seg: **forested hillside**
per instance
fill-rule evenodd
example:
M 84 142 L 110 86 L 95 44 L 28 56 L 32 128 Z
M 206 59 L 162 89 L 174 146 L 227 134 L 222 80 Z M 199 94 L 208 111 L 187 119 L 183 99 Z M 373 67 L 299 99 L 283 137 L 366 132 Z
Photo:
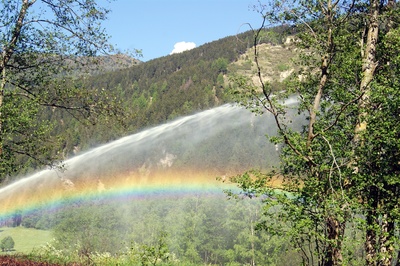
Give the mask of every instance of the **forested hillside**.
M 247 71 L 250 76 L 252 72 L 252 65 L 247 54 L 253 45 L 253 32 L 249 31 L 235 36 L 230 36 L 201 46 L 192 50 L 159 58 L 143 63 L 135 64 L 128 68 L 118 69 L 114 71 L 106 71 L 100 74 L 82 78 L 82 86 L 94 88 L 109 94 L 109 99 L 121 107 L 117 120 L 104 116 L 91 125 L 88 121 L 81 121 L 67 115 L 65 111 L 59 112 L 49 109 L 46 113 L 46 118 L 58 121 L 53 135 L 61 134 L 62 138 L 60 143 L 64 158 L 69 157 L 75 153 L 137 131 L 143 128 L 163 123 L 174 118 L 221 105 L 230 101 L 229 83 L 227 76 L 235 71 Z M 292 54 L 288 50 L 276 45 L 282 44 L 289 29 L 285 27 L 279 27 L 265 32 L 265 37 L 262 42 L 283 51 L 284 59 L 288 58 L 287 53 Z M 270 63 L 277 65 L 277 69 L 283 65 L 279 60 L 269 58 Z M 116 63 L 111 61 L 111 65 Z

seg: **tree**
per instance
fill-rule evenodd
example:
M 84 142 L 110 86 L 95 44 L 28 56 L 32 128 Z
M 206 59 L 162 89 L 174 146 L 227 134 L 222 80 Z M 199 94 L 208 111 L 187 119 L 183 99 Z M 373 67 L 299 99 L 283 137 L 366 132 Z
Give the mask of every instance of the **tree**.
M 2 246 L 0 246 L 3 252 L 5 251 L 9 251 L 13 249 L 15 244 L 13 238 L 10 236 L 8 236 L 2 239 L 0 245 Z
M 218 58 L 212 63 L 211 68 L 217 72 L 218 73 L 226 74 L 227 70 L 228 62 L 228 60 L 224 58 Z
M 398 148 L 399 143 L 398 104 L 398 78 L 397 57 L 393 53 L 398 37 L 398 8 L 395 1 L 328 1 L 295 1 L 288 3 L 281 1 L 271 1 L 269 6 L 263 5 L 258 9 L 263 16 L 263 26 L 255 32 L 254 60 L 258 68 L 259 87 L 242 77 L 234 78 L 241 103 L 257 111 L 266 110 L 274 116 L 279 135 L 271 137 L 271 141 L 282 144 L 280 175 L 285 177 L 285 188 L 291 194 L 277 194 L 275 190 L 268 188 L 268 179 L 276 173 L 265 175 L 254 171 L 251 177 L 244 175 L 234 178 L 247 194 L 269 194 L 265 206 L 265 216 L 279 216 L 280 224 L 265 222 L 261 227 L 277 234 L 286 234 L 301 252 L 305 265 L 339 265 L 355 258 L 344 255 L 343 245 L 346 241 L 346 228 L 352 223 L 364 226 L 366 261 L 367 265 L 390 265 L 394 258 L 396 242 L 396 225 L 399 220 L 398 201 L 400 190 Z M 296 32 L 294 45 L 300 48 L 299 72 L 295 74 L 284 92 L 274 90 L 262 75 L 258 57 L 257 43 L 261 32 L 269 22 L 273 24 L 282 23 L 292 25 Z M 281 103 L 292 94 L 298 95 L 298 113 L 306 117 L 302 131 L 293 130 L 288 121 L 288 107 Z M 382 164 L 383 154 L 388 157 L 388 161 Z M 356 215 L 362 215 L 365 219 L 355 219 Z
M 397 233 L 398 229 L 399 213 L 400 180 L 399 153 L 399 125 L 398 120 L 400 107 L 399 102 L 399 84 L 398 71 L 399 55 L 395 52 L 399 47 L 399 18 L 398 9 L 395 5 L 395 1 L 388 1 L 386 7 L 377 1 L 371 1 L 371 6 L 368 31 L 363 63 L 363 77 L 360 89 L 364 94 L 359 103 L 360 108 L 359 121 L 356 128 L 356 136 L 358 144 L 355 154 L 358 193 L 363 202 L 363 206 L 366 217 L 366 240 L 365 245 L 367 265 L 392 265 L 395 256 L 396 244 L 399 240 Z M 399 263 L 399 255 L 395 264 Z
M 116 114 L 119 110 L 113 106 L 113 99 L 109 91 L 100 90 L 84 86 L 84 74 L 94 70 L 96 54 L 110 52 L 112 47 L 108 45 L 106 32 L 101 28 L 101 22 L 106 19 L 108 11 L 100 6 L 94 1 L 46 0 L 5 0 L 0 3 L 0 70 L 1 74 L 0 95 L 0 181 L 27 166 L 35 168 L 44 165 L 51 165 L 55 160 L 60 159 L 55 150 L 60 149 L 59 139 L 51 134 L 55 121 L 50 121 L 53 114 L 62 110 L 78 119 L 87 119 L 93 124 L 100 115 Z
M 128 229 L 124 225 L 121 211 L 115 206 L 90 202 L 89 204 L 81 205 L 68 202 L 71 208 L 67 208 L 61 212 L 56 225 L 52 228 L 56 241 L 57 239 L 56 247 L 67 251 L 76 250 L 80 256 L 89 258 L 91 253 L 96 252 L 107 252 L 114 254 L 121 250 L 126 240 L 126 233 Z
M 142 265 L 146 266 L 149 265 L 155 265 L 167 263 L 170 259 L 169 249 L 168 248 L 166 240 L 167 236 L 166 232 L 163 231 L 159 233 L 159 234 L 157 242 L 150 246 L 145 244 L 141 247 L 140 258 Z

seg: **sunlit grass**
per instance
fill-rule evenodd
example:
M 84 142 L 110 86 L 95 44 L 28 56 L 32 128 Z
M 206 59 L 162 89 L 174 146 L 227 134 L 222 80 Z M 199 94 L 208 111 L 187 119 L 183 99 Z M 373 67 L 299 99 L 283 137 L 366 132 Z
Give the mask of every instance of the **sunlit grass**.
M 261 67 L 262 65 L 261 74 L 266 81 L 279 83 L 286 79 L 290 73 L 296 69 L 296 68 L 292 60 L 297 57 L 298 54 L 292 45 L 281 46 L 281 45 L 260 44 L 257 48 L 258 52 L 258 59 Z M 229 71 L 241 75 L 247 76 L 255 81 L 259 78 L 256 77 L 258 71 L 254 62 L 253 63 L 254 50 L 250 48 L 246 53 L 241 56 L 237 61 L 229 66 Z
M 51 231 L 32 229 L 33 228 L 15 227 L 2 227 L 0 230 L 0 242 L 4 237 L 11 236 L 15 242 L 14 251 L 11 253 L 22 253 L 26 254 L 31 252 L 34 249 L 46 244 L 46 243 L 51 241 L 52 237 L 51 236 Z

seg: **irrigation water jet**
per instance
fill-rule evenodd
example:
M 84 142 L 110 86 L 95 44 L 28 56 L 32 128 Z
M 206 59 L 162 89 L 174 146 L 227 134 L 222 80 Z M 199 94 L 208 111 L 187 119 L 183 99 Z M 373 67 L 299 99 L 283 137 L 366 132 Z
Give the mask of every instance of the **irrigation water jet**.
M 21 179 L 0 189 L 0 217 L 7 217 L 17 210 L 23 212 L 47 203 L 57 201 L 64 198 L 83 197 L 90 195 L 106 195 L 112 191 L 138 192 L 157 190 L 164 191 L 172 187 L 176 190 L 192 189 L 201 187 L 203 191 L 214 190 L 222 191 L 221 184 L 215 180 L 216 176 L 231 175 L 253 168 L 264 169 L 277 164 L 278 151 L 266 139 L 265 134 L 272 135 L 277 130 L 270 115 L 256 116 L 246 109 L 233 105 L 226 105 L 219 107 L 181 118 L 172 121 L 117 140 L 93 149 L 65 161 L 65 169 L 61 171 L 56 169 L 46 169 Z

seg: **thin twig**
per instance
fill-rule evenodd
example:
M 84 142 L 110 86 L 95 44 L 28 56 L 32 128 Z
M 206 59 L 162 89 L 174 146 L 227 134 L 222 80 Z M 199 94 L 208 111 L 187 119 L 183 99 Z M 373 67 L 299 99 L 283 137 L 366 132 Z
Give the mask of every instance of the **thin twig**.
M 325 136 L 321 136 L 326 142 L 329 148 L 333 161 L 329 178 L 330 183 L 331 181 L 331 176 L 333 165 L 335 165 L 338 171 L 339 177 L 339 182 L 341 190 L 342 197 L 344 200 L 344 192 L 342 184 L 342 176 L 340 168 L 337 162 L 336 157 L 333 151 L 333 149 L 331 145 L 327 139 L 326 140 Z M 331 183 L 331 187 L 333 191 L 335 191 L 334 190 Z

